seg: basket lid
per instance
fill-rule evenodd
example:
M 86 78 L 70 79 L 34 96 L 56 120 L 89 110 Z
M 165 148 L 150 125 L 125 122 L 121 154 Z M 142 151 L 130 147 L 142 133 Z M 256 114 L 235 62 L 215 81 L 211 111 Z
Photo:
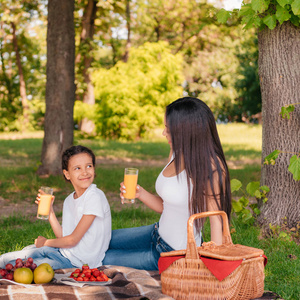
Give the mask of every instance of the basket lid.
M 265 252 L 261 249 L 251 247 L 238 244 L 223 244 L 218 246 L 213 243 L 203 243 L 202 246 L 197 248 L 199 255 L 202 256 L 214 258 L 222 260 L 229 260 L 233 261 L 236 260 L 247 259 L 262 256 Z

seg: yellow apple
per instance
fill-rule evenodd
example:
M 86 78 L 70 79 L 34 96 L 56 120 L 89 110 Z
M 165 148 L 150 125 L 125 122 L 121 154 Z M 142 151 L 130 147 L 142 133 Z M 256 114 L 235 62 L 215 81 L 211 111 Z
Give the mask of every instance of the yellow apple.
M 54 275 L 54 271 L 51 266 L 47 263 L 42 263 L 34 270 L 33 277 L 35 283 L 37 284 L 41 284 L 50 282 L 53 279 Z
M 33 272 L 28 268 L 23 267 L 21 268 L 17 268 L 14 272 L 13 276 L 15 281 L 19 283 L 27 284 L 31 284 L 33 280 Z

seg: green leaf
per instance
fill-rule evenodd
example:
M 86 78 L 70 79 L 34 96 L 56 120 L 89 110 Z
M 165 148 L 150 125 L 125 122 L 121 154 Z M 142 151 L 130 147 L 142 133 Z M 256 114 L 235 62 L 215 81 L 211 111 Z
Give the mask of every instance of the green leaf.
M 290 4 L 294 1 L 292 0 L 277 0 L 277 3 L 282 7 L 283 7 L 287 4 Z
M 262 193 L 258 190 L 256 190 L 254 194 L 254 195 L 257 199 L 261 199 L 262 197 Z
M 231 14 L 230 12 L 222 8 L 217 14 L 217 21 L 222 24 L 226 23 L 229 18 L 230 18 Z
M 279 237 L 281 238 L 285 238 L 289 235 L 285 232 L 281 231 L 279 234 Z
M 263 23 L 267 25 L 269 29 L 273 30 L 276 26 L 276 20 L 277 22 L 276 15 L 267 15 L 267 16 L 263 18 Z
M 259 11 L 257 12 L 262 13 L 268 9 L 270 2 L 270 0 L 252 0 L 251 3 L 252 9 L 255 11 Z
M 286 8 L 282 7 L 279 5 L 277 5 L 276 8 L 276 17 L 280 24 L 281 24 L 286 21 L 288 21 L 291 17 L 291 15 Z
M 232 207 L 233 211 L 237 213 L 243 210 L 243 206 L 241 202 L 233 200 L 232 201 Z
M 300 24 L 300 20 L 298 16 L 295 16 L 294 14 L 292 15 L 290 20 L 292 24 L 298 27 Z
M 255 196 L 255 193 L 258 189 L 259 191 L 260 183 L 261 182 L 256 181 L 254 182 L 252 182 L 248 183 L 247 188 L 246 186 L 246 190 L 251 196 Z
M 242 183 L 238 180 L 236 179 L 232 179 L 230 182 L 231 188 L 231 192 L 237 191 L 242 187 Z
M 294 0 L 294 1 L 291 5 L 292 10 L 295 15 L 300 15 L 300 0 Z
M 299 181 L 300 179 L 300 159 L 297 155 L 293 155 L 290 159 L 290 164 L 288 168 L 288 169 L 293 175 L 293 179 L 297 181 Z
M 252 215 L 250 210 L 248 209 L 244 209 L 243 211 L 242 218 L 244 222 L 249 220 L 252 219 Z
M 264 160 L 264 164 L 268 164 L 266 165 L 270 164 L 273 165 L 281 152 L 280 150 L 276 150 L 274 151 L 267 156 L 266 156 Z
M 286 118 L 289 119 L 290 119 L 290 113 L 294 111 L 295 107 L 294 105 L 290 105 L 288 106 L 282 107 L 281 110 L 280 114 L 284 120 Z
M 239 11 L 238 13 L 238 17 L 240 17 L 248 15 L 254 15 L 255 13 L 252 8 L 251 5 L 252 4 L 245 4 L 247 5 L 243 5 Z
M 265 194 L 269 192 L 270 190 L 270 188 L 268 186 L 264 185 L 260 187 L 261 190 L 265 192 Z
M 249 202 L 249 200 L 243 196 L 243 197 L 240 198 L 239 201 L 243 206 L 244 207 L 248 206 Z
M 253 208 L 255 209 L 253 210 L 256 215 L 258 215 L 262 212 L 257 208 Z

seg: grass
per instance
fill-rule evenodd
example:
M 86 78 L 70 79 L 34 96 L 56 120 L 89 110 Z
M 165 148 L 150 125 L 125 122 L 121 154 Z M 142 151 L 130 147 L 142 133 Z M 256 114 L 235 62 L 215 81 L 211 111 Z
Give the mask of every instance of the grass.
M 0 141 L 0 204 L 14 206 L 27 204 L 30 208 L 29 212 L 0 217 L 0 254 L 10 251 L 19 250 L 32 243 L 39 234 L 50 238 L 55 237 L 47 221 L 38 220 L 35 218 L 36 208 L 33 204 L 38 187 L 42 185 L 48 185 L 54 187 L 56 198 L 55 202 L 61 205 L 65 196 L 72 191 L 72 187 L 59 176 L 51 176 L 47 178 L 39 178 L 35 173 L 39 164 L 42 142 L 41 135 L 25 138 L 18 137 L 14 140 L 10 140 L 8 134 Z M 138 203 L 133 205 L 120 208 L 119 191 L 119 184 L 123 178 L 124 166 L 133 166 L 137 163 L 140 170 L 139 177 L 139 183 L 150 191 L 155 192 L 154 183 L 165 162 L 169 152 L 169 147 L 165 140 L 160 138 L 150 141 L 141 141 L 130 143 L 97 139 L 93 140 L 85 140 L 76 138 L 75 143 L 85 145 L 93 149 L 96 155 L 101 161 L 97 168 L 97 174 L 95 182 L 106 194 L 112 208 L 113 229 L 151 224 L 159 219 L 159 215 Z M 299 299 L 300 291 L 300 269 L 299 265 L 300 249 L 299 245 L 287 238 L 271 237 L 262 239 L 259 227 L 244 224 L 233 218 L 232 223 L 235 230 L 232 234 L 233 242 L 263 249 L 268 257 L 268 263 L 265 270 L 265 289 L 270 290 L 280 295 L 284 300 Z M 231 124 L 225 125 L 221 124 L 218 128 L 232 178 L 237 178 L 245 185 L 250 181 L 258 181 L 260 177 L 261 143 L 261 126 L 257 125 Z

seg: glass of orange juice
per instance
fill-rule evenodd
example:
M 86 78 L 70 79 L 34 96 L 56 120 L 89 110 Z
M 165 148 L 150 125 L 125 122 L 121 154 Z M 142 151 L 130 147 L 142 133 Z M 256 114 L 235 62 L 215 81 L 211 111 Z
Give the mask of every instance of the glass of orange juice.
M 47 220 L 49 217 L 50 210 L 51 204 L 52 199 L 53 189 L 49 187 L 47 187 L 43 186 L 39 189 L 45 192 L 40 194 L 40 200 L 38 204 L 37 218 Z
M 123 195 L 124 195 L 124 199 L 123 202 L 126 203 L 134 203 L 135 201 L 136 190 L 138 178 L 138 169 L 134 168 L 125 168 L 124 177 L 124 183 L 126 191 Z

